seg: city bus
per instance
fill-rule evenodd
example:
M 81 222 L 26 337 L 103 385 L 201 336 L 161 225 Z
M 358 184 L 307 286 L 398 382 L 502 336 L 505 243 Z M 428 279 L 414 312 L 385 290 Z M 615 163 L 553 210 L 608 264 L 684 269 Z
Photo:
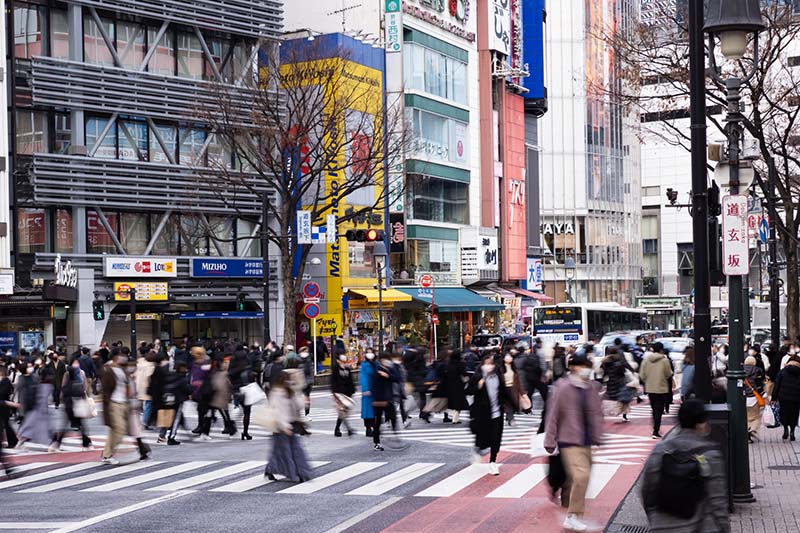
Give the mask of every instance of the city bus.
M 614 331 L 627 331 L 647 329 L 647 311 L 643 309 L 627 308 L 613 302 L 607 303 L 563 304 L 542 306 L 533 308 L 533 335 L 547 343 L 557 343 L 563 345 L 580 345 L 592 340 L 598 341 L 604 334 Z

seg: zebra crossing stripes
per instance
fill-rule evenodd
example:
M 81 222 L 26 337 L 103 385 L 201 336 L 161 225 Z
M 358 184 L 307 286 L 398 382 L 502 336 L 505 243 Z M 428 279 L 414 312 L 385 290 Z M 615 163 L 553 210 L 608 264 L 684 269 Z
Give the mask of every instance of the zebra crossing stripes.
M 533 464 L 487 495 L 490 498 L 519 498 L 534 488 L 536 485 L 547 477 L 548 466 L 544 464 Z
M 434 485 L 416 494 L 416 496 L 423 497 L 449 497 L 482 478 L 488 474 L 488 470 L 480 465 L 471 465 L 440 481 Z
M 19 491 L 21 493 L 45 493 L 74 486 L 112 477 L 125 474 L 160 464 L 162 462 L 143 462 L 129 465 L 121 466 L 115 469 L 108 469 L 95 472 L 83 476 L 68 478 L 68 479 L 39 486 Z
M 248 462 L 239 463 L 217 470 L 206 473 L 186 479 L 179 480 L 174 482 L 146 489 L 148 491 L 165 491 L 167 492 L 190 488 L 202 484 L 221 479 L 230 475 L 234 475 L 258 468 L 264 468 L 264 462 L 260 461 L 246 461 Z
M 347 493 L 347 495 L 362 495 L 375 496 L 383 494 L 443 466 L 443 463 L 416 463 L 404 468 L 389 475 L 374 481 Z
M 143 484 L 154 481 L 163 479 L 171 476 L 198 469 L 218 463 L 220 461 L 195 461 L 184 463 L 165 469 L 118 481 L 84 489 L 80 492 L 108 492 Z
M 5 489 L 15 487 L 40 481 L 53 477 L 70 474 L 89 469 L 101 465 L 97 462 L 86 462 L 72 465 L 49 471 L 0 482 L 0 489 Z
M 383 462 L 360 462 L 343 468 L 313 479 L 307 482 L 295 485 L 278 492 L 282 494 L 310 494 L 357 476 L 386 464 Z
M 240 493 L 254 489 L 273 483 L 273 481 L 267 478 L 262 474 L 246 478 L 242 480 L 238 481 L 215 488 L 209 490 L 209 492 Z M 317 468 L 329 464 L 329 461 L 310 461 L 309 464 L 312 468 Z M 275 476 L 279 481 L 285 478 L 282 476 Z

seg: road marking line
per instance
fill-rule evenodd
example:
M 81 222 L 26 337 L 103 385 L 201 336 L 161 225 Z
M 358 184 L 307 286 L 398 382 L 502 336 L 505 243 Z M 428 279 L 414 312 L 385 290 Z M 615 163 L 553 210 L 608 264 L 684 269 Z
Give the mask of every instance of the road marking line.
M 211 465 L 220 461 L 195 461 L 177 465 L 173 467 L 158 471 L 149 473 L 134 477 L 81 490 L 81 492 L 107 492 L 116 490 L 122 488 L 126 488 L 144 483 L 161 479 Z
M 547 477 L 548 465 L 542 464 L 533 464 L 520 472 L 508 481 L 487 495 L 486 497 L 493 498 L 519 498 L 523 496 L 532 489 L 540 482 Z
M 600 493 L 606 485 L 613 477 L 620 466 L 610 464 L 602 465 L 593 465 L 590 474 L 590 478 L 585 497 L 588 499 L 595 499 Z
M 157 462 L 144 462 L 112 468 L 101 469 L 86 475 L 61 481 L 43 485 L 37 487 L 21 490 L 15 492 L 22 493 L 44 493 L 53 491 L 64 488 L 121 475 L 146 468 L 163 463 L 159 461 Z
M 358 524 L 373 515 L 392 505 L 401 499 L 400 497 L 390 497 L 382 502 L 357 515 L 327 531 L 326 533 L 340 533 Z
M 11 480 L 0 482 L 0 489 L 5 489 L 48 479 L 54 477 L 70 474 L 98 466 L 101 464 L 98 462 L 91 462 L 89 463 L 84 463 L 74 464 L 68 467 L 61 468 L 40 473 L 33 475 Z
M 9 464 L 6 471 L 10 471 L 12 474 L 15 474 L 35 469 L 53 465 L 59 463 L 53 462 L 34 462 L 20 465 L 13 465 Z
M 428 473 L 444 465 L 443 463 L 415 463 L 405 468 L 346 493 L 348 495 L 365 495 L 374 496 L 381 495 L 389 491 Z
M 359 462 L 306 482 L 300 483 L 291 487 L 278 492 L 280 494 L 310 494 L 347 480 L 374 469 L 388 464 L 384 462 Z
M 488 474 L 488 471 L 484 465 L 470 465 L 430 487 L 416 494 L 415 496 L 424 497 L 449 497 L 463 489 L 474 482 Z
M 652 450 L 639 447 L 627 447 L 629 448 L 607 449 L 601 448 L 592 452 L 593 457 L 596 456 L 603 456 L 624 453 L 639 452 L 647 454 Z
M 102 514 L 96 517 L 79 522 L 52 531 L 49 533 L 68 533 L 82 529 L 124 515 L 171 500 L 176 499 L 195 492 L 191 490 L 185 490 L 167 494 L 154 499 L 148 500 Z
M 273 483 L 264 474 L 256 476 L 250 477 L 239 481 L 218 487 L 210 490 L 209 492 L 240 493 Z M 331 463 L 328 461 L 310 461 L 309 464 L 313 469 Z M 276 476 L 277 479 L 284 479 L 284 476 Z
M 0 530 L 41 530 L 68 527 L 75 524 L 75 522 L 0 522 Z
M 230 475 L 233 475 L 257 468 L 262 468 L 267 464 L 263 461 L 245 461 L 247 462 L 238 463 L 221 469 L 187 478 L 176 481 L 165 485 L 161 485 L 147 489 L 147 491 L 173 491 L 191 487 L 223 478 Z

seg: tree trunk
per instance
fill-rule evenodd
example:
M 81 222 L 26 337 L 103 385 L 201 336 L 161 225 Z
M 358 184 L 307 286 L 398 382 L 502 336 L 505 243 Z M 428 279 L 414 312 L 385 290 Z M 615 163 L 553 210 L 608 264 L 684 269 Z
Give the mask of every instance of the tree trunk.
M 786 327 L 789 338 L 794 340 L 800 332 L 800 285 L 798 277 L 798 250 L 797 241 L 790 237 L 782 239 L 787 262 L 786 273 L 786 282 L 785 284 L 787 296 Z M 787 228 L 793 236 L 797 234 L 793 224 Z
M 296 345 L 296 293 L 297 295 L 296 281 L 293 275 L 293 254 L 289 251 L 287 245 L 286 250 L 281 249 L 282 257 L 282 284 L 284 300 L 284 346 L 288 344 Z

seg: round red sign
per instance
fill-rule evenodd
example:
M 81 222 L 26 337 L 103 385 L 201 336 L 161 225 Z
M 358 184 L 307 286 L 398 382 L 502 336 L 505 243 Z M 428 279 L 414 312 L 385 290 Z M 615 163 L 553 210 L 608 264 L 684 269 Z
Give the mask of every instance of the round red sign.
M 432 286 L 433 284 L 433 278 L 430 274 L 425 274 L 420 277 L 420 286 L 424 288 L 428 288 Z

